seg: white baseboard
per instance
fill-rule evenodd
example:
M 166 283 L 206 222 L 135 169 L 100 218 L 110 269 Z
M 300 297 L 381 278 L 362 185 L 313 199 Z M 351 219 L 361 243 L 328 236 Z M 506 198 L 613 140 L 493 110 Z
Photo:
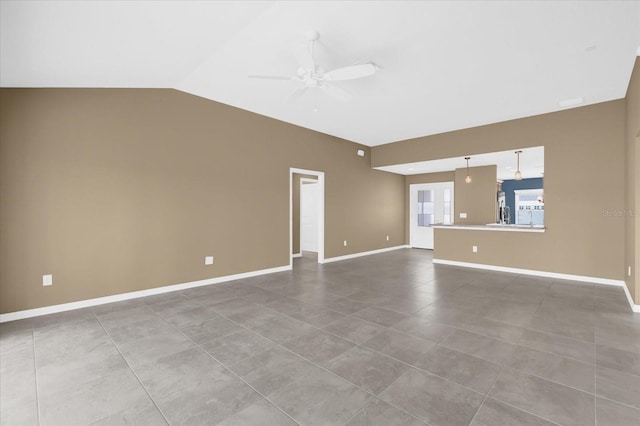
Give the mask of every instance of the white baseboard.
M 347 255 L 330 258 L 325 258 L 322 263 L 328 263 L 345 260 L 351 259 L 359 257 L 365 256 L 382 253 L 399 249 L 410 248 L 410 246 L 406 245 L 400 245 L 402 246 L 397 246 L 380 249 L 363 252 L 355 253 Z
M 102 297 L 61 304 L 32 309 L 0 314 L 0 323 L 39 316 L 95 306 L 138 298 L 166 293 L 215 284 L 273 273 L 291 270 L 291 265 L 284 266 L 219 277 L 196 281 L 160 287 Z
M 291 257 L 294 258 L 298 258 L 302 257 L 302 253 L 295 253 L 294 255 L 293 253 Z
M 617 286 L 621 286 L 624 290 L 631 308 L 635 312 L 640 312 L 640 305 L 636 305 L 633 301 L 624 280 L 618 280 L 595 277 L 568 274 L 516 268 L 457 261 L 433 258 L 433 263 L 447 265 L 465 267 L 493 271 L 514 273 L 542 277 L 568 280 L 579 281 L 598 284 Z

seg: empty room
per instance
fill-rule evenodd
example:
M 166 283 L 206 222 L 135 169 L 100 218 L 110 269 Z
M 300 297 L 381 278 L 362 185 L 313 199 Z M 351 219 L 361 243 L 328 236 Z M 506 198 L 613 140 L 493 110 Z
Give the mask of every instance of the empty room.
M 640 1 L 58 1 L 0 0 L 0 425 L 350 425 L 511 426 L 515 425 L 640 426 Z

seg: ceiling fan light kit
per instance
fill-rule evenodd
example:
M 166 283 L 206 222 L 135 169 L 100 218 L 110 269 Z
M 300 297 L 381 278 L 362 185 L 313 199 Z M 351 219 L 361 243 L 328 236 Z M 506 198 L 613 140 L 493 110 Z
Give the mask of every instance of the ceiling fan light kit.
M 302 83 L 302 86 L 293 93 L 289 100 L 297 99 L 309 89 L 321 88 L 328 96 L 340 101 L 349 101 L 352 97 L 351 93 L 340 87 L 330 84 L 335 81 L 344 81 L 360 79 L 374 75 L 380 68 L 376 63 L 370 62 L 342 67 L 325 72 L 324 69 L 316 64 L 314 56 L 314 52 L 315 44 L 319 38 L 319 32 L 311 30 L 304 33 L 309 43 L 309 47 L 304 49 L 298 56 L 299 66 L 295 76 L 259 75 L 249 75 L 248 78 L 272 80 L 292 80 Z

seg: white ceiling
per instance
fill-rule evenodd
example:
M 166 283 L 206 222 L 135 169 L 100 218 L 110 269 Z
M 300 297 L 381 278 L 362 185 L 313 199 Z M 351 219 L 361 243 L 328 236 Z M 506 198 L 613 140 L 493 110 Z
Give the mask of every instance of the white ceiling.
M 266 2 L 234 1 L 4 1 L 0 2 L 0 86 L 5 87 L 150 87 L 173 88 L 311 129 L 370 146 L 559 110 L 558 102 L 583 97 L 582 106 L 624 97 L 640 40 L 640 1 L 455 1 Z M 287 98 L 300 86 L 295 81 L 248 80 L 247 74 L 294 74 L 298 66 L 293 52 L 310 28 L 320 32 L 317 61 L 327 70 L 370 58 L 382 67 L 376 75 L 359 80 L 335 83 L 355 96 L 348 102 L 338 102 L 321 92 L 315 97 L 308 93 L 292 103 Z
M 466 161 L 464 156 L 459 157 L 409 163 L 380 167 L 376 167 L 376 169 L 404 175 L 413 175 L 418 174 L 451 171 L 462 168 L 466 168 Z M 473 167 L 493 165 L 497 165 L 497 180 L 507 180 L 514 179 L 517 168 L 517 157 L 514 150 L 510 150 L 470 156 L 469 167 Z M 538 178 L 543 177 L 544 171 L 544 146 L 539 147 L 521 148 L 520 161 L 520 170 L 523 178 Z

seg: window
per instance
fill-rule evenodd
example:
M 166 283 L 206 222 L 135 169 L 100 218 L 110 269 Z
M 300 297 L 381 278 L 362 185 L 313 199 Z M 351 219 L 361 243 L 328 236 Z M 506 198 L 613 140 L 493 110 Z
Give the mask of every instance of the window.
M 417 205 L 418 225 L 420 227 L 425 227 L 433 225 L 435 221 L 434 212 L 434 197 L 433 190 L 419 190 L 418 193 L 418 207 Z

